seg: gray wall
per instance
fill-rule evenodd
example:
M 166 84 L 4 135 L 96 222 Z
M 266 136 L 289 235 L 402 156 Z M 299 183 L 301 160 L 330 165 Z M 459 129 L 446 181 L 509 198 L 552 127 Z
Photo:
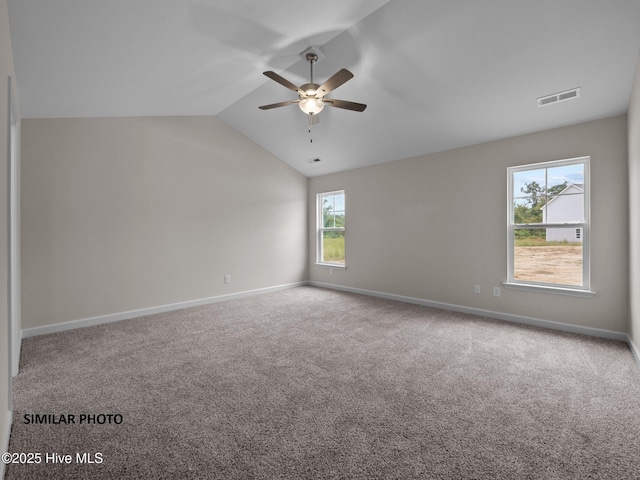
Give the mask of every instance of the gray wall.
M 629 157 L 629 187 L 630 225 L 630 335 L 636 347 L 640 349 L 640 58 L 639 58 L 628 115 Z
M 627 119 L 624 115 L 615 117 L 340 173 L 312 178 L 309 183 L 310 247 L 310 279 L 314 281 L 411 297 L 450 304 L 621 332 L 628 331 L 628 260 Z M 591 267 L 592 287 L 598 294 L 592 299 L 503 289 L 502 284 L 506 279 L 506 230 L 507 166 L 577 157 L 591 155 L 592 205 Z M 346 190 L 346 270 L 336 269 L 331 276 L 328 268 L 314 265 L 316 244 L 315 225 L 315 197 L 317 193 L 340 189 Z M 502 296 L 496 299 L 491 293 L 492 286 L 502 287 Z M 473 284 L 481 285 L 481 295 L 473 295 Z
M 22 328 L 34 327 L 303 281 L 307 279 L 307 179 L 232 128 L 214 117 L 170 117 L 152 118 L 30 119 L 22 121 Z M 231 284 L 224 284 L 224 274 L 231 274 Z

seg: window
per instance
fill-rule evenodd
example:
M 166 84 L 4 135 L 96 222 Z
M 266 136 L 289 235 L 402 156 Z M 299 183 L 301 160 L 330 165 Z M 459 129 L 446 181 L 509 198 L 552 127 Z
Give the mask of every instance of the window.
M 508 281 L 506 286 L 521 287 L 547 288 L 551 291 L 589 292 L 589 209 L 590 201 L 589 178 L 589 157 L 576 158 L 508 168 Z
M 344 191 L 335 191 L 337 192 L 322 193 L 317 195 L 318 241 L 318 263 L 325 264 L 343 266 L 345 265 L 345 195 Z

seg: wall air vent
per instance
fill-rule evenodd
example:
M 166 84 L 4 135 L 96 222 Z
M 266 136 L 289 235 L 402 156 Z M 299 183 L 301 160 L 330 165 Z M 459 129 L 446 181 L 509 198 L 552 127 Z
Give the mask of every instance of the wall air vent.
M 581 86 L 576 88 L 562 92 L 541 97 L 538 98 L 537 101 L 538 106 L 541 107 L 555 103 L 564 101 L 580 97 L 581 93 Z

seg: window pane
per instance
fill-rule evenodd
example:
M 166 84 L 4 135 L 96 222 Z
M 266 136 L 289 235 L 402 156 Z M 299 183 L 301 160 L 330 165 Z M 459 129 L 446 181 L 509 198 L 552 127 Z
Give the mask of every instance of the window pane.
M 545 169 L 539 169 L 520 172 L 515 172 L 513 175 L 513 198 L 524 197 L 528 197 L 531 203 L 536 203 L 538 198 L 544 195 L 545 185 Z
M 322 197 L 322 205 L 323 219 L 322 224 L 324 228 L 345 227 L 345 198 L 344 194 L 336 194 L 334 195 L 327 195 Z
M 574 184 L 582 187 L 584 183 L 584 164 L 575 164 L 550 168 L 547 171 L 548 191 L 549 195 L 556 195 L 560 193 L 568 186 Z
M 321 262 L 345 264 L 345 231 L 324 231 L 322 234 L 322 255 Z
M 543 211 L 540 206 L 536 207 L 532 206 L 532 202 L 528 199 L 519 198 L 514 200 L 514 208 L 513 212 L 514 216 L 513 222 L 516 224 L 542 223 L 543 219 Z
M 547 204 L 543 208 L 545 222 L 550 223 L 577 222 L 584 222 L 584 196 L 582 189 L 574 185 L 570 185 L 564 190 L 565 194 L 549 197 Z
M 345 196 L 343 193 L 334 195 L 334 212 L 333 210 L 334 218 L 334 227 L 345 227 Z
M 342 193 L 333 196 L 334 198 L 334 208 L 336 212 L 340 212 L 344 213 L 345 209 L 345 195 Z
M 323 208 L 323 227 L 326 228 L 333 228 L 334 226 L 334 219 L 333 214 L 328 211 L 327 209 Z
M 582 286 L 583 259 L 582 246 L 582 229 L 574 227 L 555 228 L 531 230 L 519 229 L 514 230 L 514 280 L 519 281 L 535 282 L 573 286 Z
M 532 283 L 570 287 L 590 288 L 588 284 L 583 284 L 584 273 L 588 273 L 589 265 L 582 262 L 589 255 L 584 249 L 589 243 L 584 237 L 588 234 L 585 215 L 588 208 L 589 194 L 586 188 L 588 179 L 588 157 L 544 163 L 534 166 L 509 168 L 512 189 L 508 192 L 513 211 L 511 227 L 513 232 L 510 270 L 508 274 L 509 280 L 525 283 Z M 544 223 L 554 225 L 549 228 L 526 229 L 526 224 Z
M 322 225 L 326 228 L 330 228 L 334 227 L 334 221 L 333 217 L 334 207 L 335 200 L 333 195 L 327 195 L 322 197 L 322 208 L 323 218 Z

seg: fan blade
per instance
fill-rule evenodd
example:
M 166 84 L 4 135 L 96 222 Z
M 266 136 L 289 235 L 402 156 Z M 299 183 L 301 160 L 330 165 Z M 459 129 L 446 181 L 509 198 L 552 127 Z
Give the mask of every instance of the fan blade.
M 272 71 L 264 71 L 263 74 L 273 80 L 289 89 L 298 93 L 302 95 L 305 95 L 304 91 L 303 91 L 297 86 L 292 83 L 286 79 Z
M 342 85 L 355 76 L 349 70 L 345 69 L 341 69 L 317 89 L 316 93 L 316 97 L 320 98 Z
M 333 107 L 345 109 L 355 111 L 361 112 L 365 110 L 368 105 L 364 104 L 334 99 L 323 99 L 324 103 L 329 105 Z
M 258 108 L 265 110 L 281 107 L 286 106 L 297 103 L 299 103 L 299 100 L 295 100 L 293 101 L 286 101 L 267 105 L 259 106 Z

